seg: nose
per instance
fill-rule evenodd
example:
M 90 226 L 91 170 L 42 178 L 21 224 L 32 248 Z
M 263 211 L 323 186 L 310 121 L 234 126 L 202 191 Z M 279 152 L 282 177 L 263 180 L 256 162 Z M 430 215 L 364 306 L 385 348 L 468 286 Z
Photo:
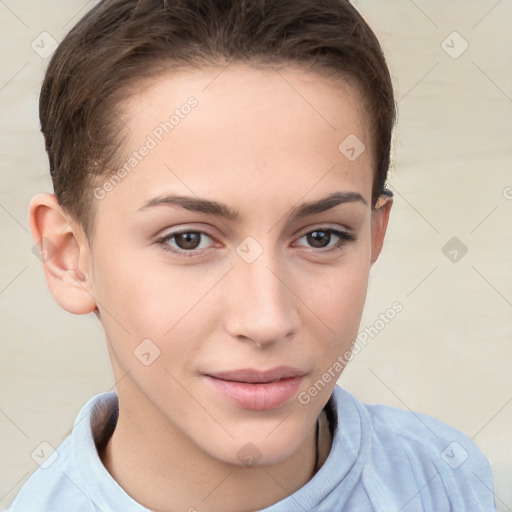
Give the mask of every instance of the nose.
M 265 251 L 254 262 L 248 263 L 240 258 L 235 262 L 234 267 L 230 274 L 230 287 L 231 291 L 229 305 L 226 311 L 226 329 L 231 336 L 241 341 L 251 341 L 259 347 L 271 345 L 292 337 L 297 331 L 299 323 L 299 315 L 297 309 L 297 299 L 292 291 L 293 287 L 289 277 L 276 263 L 276 259 L 265 255 L 269 253 Z

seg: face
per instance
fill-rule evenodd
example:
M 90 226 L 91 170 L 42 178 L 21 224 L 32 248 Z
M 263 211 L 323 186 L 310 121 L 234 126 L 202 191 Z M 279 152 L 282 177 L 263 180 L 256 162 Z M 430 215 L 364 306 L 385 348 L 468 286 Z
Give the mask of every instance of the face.
M 333 389 L 345 355 L 357 335 L 365 298 L 370 267 L 379 252 L 389 209 L 371 210 L 373 171 L 372 142 L 358 93 L 346 84 L 334 84 L 316 74 L 290 68 L 278 72 L 233 65 L 224 70 L 214 69 L 161 76 L 121 105 L 130 134 L 123 151 L 127 164 L 114 180 L 99 183 L 95 193 L 95 232 L 87 274 L 109 345 L 121 406 L 138 428 L 181 436 L 215 459 L 240 465 L 245 450 L 254 451 L 261 465 L 281 461 L 294 452 L 310 430 Z

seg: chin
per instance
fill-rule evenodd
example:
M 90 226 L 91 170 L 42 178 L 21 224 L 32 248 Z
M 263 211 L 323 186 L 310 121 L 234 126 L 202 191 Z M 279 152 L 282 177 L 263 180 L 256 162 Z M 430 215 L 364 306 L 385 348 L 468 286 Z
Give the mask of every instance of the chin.
M 212 457 L 225 463 L 243 467 L 249 467 L 271 465 L 279 463 L 293 455 L 300 447 L 308 431 L 306 426 L 292 425 L 285 426 L 286 419 L 280 423 L 273 422 L 271 427 L 256 425 L 252 428 L 244 428 L 243 434 L 232 433 L 234 437 L 228 439 L 224 436 L 216 442 L 213 438 L 209 440 L 214 442 L 208 446 L 203 445 L 202 449 Z

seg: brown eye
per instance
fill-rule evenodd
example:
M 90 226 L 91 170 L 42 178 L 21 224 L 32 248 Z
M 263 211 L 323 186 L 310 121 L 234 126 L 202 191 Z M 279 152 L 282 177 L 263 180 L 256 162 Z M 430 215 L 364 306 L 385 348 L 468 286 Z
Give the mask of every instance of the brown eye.
M 308 243 L 315 248 L 322 248 L 328 246 L 331 239 L 331 233 L 327 231 L 316 230 L 311 232 L 306 235 Z
M 175 238 L 176 244 L 180 249 L 187 250 L 191 250 L 196 249 L 199 245 L 201 241 L 201 234 L 197 232 L 187 232 L 183 233 L 176 234 L 172 237 Z
M 206 251 L 211 245 L 209 247 L 207 240 L 212 241 L 212 237 L 206 233 L 201 231 L 193 231 L 189 230 L 170 233 L 167 235 L 158 239 L 157 242 L 164 250 L 182 256 L 194 256 Z M 207 245 L 203 245 L 205 240 Z
M 320 253 L 328 253 L 335 250 L 343 248 L 348 242 L 355 241 L 356 237 L 351 233 L 331 228 L 319 228 L 304 234 L 299 240 L 305 239 L 308 247 Z

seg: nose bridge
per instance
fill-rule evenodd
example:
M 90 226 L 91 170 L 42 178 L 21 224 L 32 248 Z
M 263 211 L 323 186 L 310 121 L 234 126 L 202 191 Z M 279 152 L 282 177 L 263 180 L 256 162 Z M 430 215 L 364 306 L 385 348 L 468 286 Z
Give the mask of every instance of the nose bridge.
M 259 344 L 274 342 L 286 336 L 295 330 L 298 318 L 292 294 L 287 285 L 285 271 L 278 258 L 271 249 L 261 247 L 259 255 L 253 260 L 245 257 L 243 252 L 236 257 L 232 274 L 233 286 L 233 292 L 228 320 L 228 326 L 230 333 L 234 336 L 250 338 Z
M 280 274 L 279 266 L 275 264 L 276 260 L 272 257 L 265 257 L 262 255 L 255 261 L 249 264 L 244 262 L 239 264 L 241 275 L 246 284 L 250 297 L 250 301 L 259 309 L 269 309 L 275 312 L 275 308 L 281 308 L 284 306 L 283 301 L 286 300 L 285 296 L 283 279 Z

